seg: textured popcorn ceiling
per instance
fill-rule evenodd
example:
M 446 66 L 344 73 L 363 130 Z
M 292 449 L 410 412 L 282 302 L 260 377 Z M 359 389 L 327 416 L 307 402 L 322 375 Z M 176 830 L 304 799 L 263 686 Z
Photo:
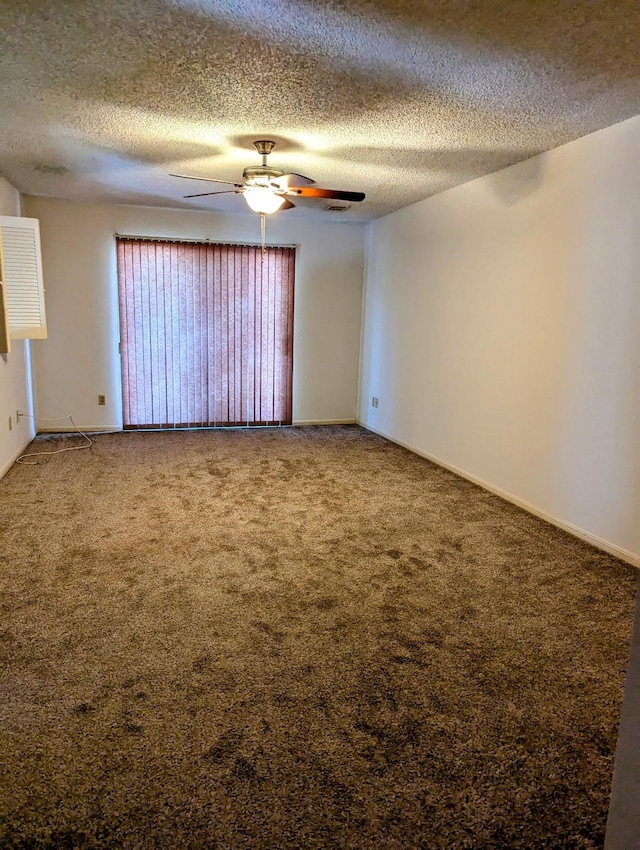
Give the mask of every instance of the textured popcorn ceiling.
M 207 191 L 208 185 L 169 177 L 170 170 L 238 181 L 244 166 L 260 162 L 251 141 L 267 137 L 278 142 L 270 164 L 311 176 L 320 186 L 366 192 L 366 200 L 345 213 L 325 213 L 325 201 L 309 201 L 279 215 L 336 217 L 353 221 L 370 219 L 640 113 L 640 2 L 549 0 L 433 0 L 323 0 L 4 0 L 0 5 L 0 172 L 22 192 L 55 197 L 245 212 L 245 201 L 235 194 L 184 202 L 186 192 Z

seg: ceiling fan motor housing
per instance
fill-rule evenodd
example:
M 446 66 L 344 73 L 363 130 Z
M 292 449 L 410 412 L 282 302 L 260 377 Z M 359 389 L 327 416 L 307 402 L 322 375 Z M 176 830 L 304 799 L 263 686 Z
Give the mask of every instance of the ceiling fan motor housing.
M 255 186 L 270 187 L 272 181 L 280 177 L 285 173 L 282 170 L 263 165 L 261 166 L 252 166 L 248 167 L 243 170 L 243 180 L 246 186 Z

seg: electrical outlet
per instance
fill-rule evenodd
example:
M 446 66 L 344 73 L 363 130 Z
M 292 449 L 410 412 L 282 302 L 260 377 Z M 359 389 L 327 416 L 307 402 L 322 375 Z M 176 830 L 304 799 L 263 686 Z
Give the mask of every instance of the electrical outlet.
M 16 423 L 18 423 L 23 415 L 21 411 L 20 410 L 16 410 Z
M 13 427 L 12 421 L 12 417 L 10 416 L 9 415 L 8 423 L 8 427 L 9 431 L 11 431 Z
M 105 395 L 98 395 L 98 405 L 105 405 L 106 403 L 106 399 Z
M 374 408 L 378 408 L 378 397 L 374 397 L 376 396 L 372 397 L 372 407 Z

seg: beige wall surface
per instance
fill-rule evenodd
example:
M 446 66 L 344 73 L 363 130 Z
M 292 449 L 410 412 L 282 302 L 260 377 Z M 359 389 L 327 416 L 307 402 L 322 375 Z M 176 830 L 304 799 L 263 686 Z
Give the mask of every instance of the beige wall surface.
M 373 222 L 368 228 L 364 302 L 359 418 L 362 423 L 457 470 L 635 563 L 640 557 L 640 137 L 640 118 L 634 118 L 512 167 L 427 200 Z M 373 395 L 380 399 L 378 408 L 370 406 Z
M 32 414 L 30 380 L 29 341 L 13 340 L 11 344 L 11 352 L 7 354 L 0 354 L 0 476 L 4 474 L 34 435 L 33 421 L 26 415 L 17 422 L 15 414 L 18 410 L 25 414 Z M 21 215 L 19 193 L 4 179 L 0 177 L 0 215 L 15 216 Z M 11 419 L 11 431 L 9 427 L 9 419 Z
M 33 343 L 35 393 L 39 416 L 54 417 L 71 413 L 77 426 L 92 429 L 122 428 L 122 414 L 117 277 L 114 234 L 120 234 L 260 243 L 260 228 L 258 215 L 232 215 L 117 205 L 99 205 L 40 198 L 25 198 L 25 214 L 40 219 L 49 339 Z M 294 333 L 293 421 L 355 421 L 356 413 L 365 229 L 363 225 L 300 222 L 283 214 L 267 220 L 267 243 L 297 245 Z M 97 394 L 105 394 L 107 406 L 97 406 Z

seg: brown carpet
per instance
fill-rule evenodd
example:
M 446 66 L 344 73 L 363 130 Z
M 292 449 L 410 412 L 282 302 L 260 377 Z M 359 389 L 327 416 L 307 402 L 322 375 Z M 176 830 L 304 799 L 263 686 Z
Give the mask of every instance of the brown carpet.
M 27 848 L 591 848 L 602 847 L 634 603 L 636 571 L 422 459 L 355 426 L 272 430 L 101 435 L 90 450 L 55 455 L 36 466 L 14 466 L 0 483 L 2 610 L 0 847 Z M 44 450 L 81 439 L 37 440 Z

